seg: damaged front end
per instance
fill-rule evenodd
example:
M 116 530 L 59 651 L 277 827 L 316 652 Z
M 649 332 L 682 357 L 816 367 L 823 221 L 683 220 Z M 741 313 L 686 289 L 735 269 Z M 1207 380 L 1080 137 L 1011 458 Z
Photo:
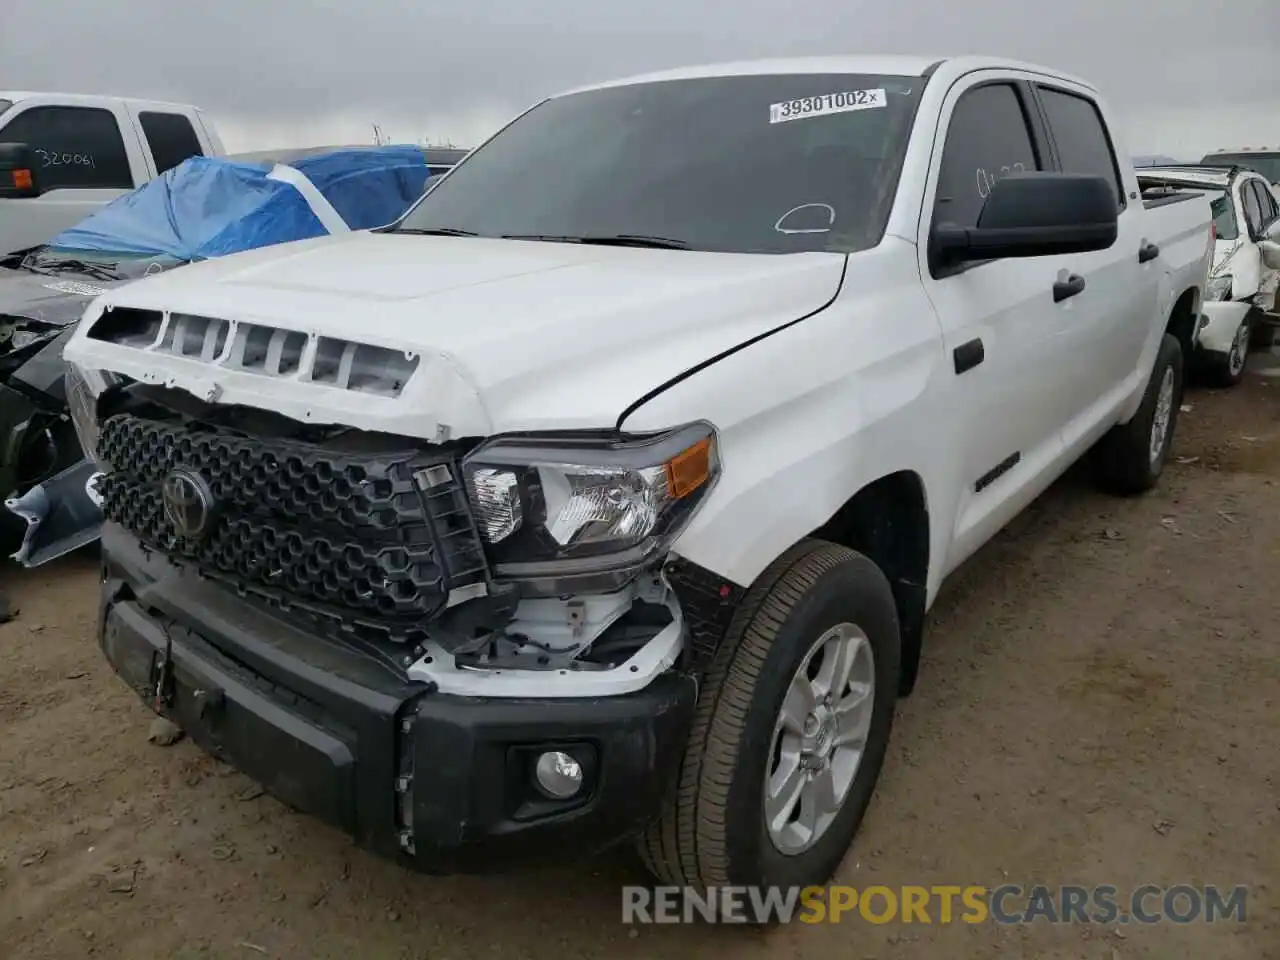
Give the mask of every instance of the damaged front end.
M 99 538 L 102 517 L 92 488 L 96 468 L 84 457 L 70 418 L 64 349 L 87 303 L 114 283 L 91 283 L 34 271 L 21 266 L 30 251 L 20 251 L 0 260 L 0 500 L 7 509 L 0 509 L 0 554 L 8 554 L 27 567 L 37 566 Z
M 480 421 L 484 406 L 441 366 L 416 365 L 421 354 L 247 323 L 235 326 L 180 314 L 116 309 L 108 322 L 89 316 L 69 351 L 71 408 L 82 445 L 97 465 L 103 517 L 101 648 L 115 671 L 149 704 L 206 749 L 237 766 L 287 803 L 325 819 L 374 849 L 428 871 L 483 870 L 513 861 L 597 850 L 633 835 L 656 814 L 684 750 L 697 696 L 699 662 L 731 600 L 728 585 L 700 581 L 669 557 L 672 544 L 719 481 L 720 463 L 715 429 L 698 421 L 656 435 L 626 436 L 612 430 L 457 438 L 449 424 Z
M 269 411 L 217 405 L 168 387 L 120 382 L 95 403 L 102 431 L 89 437 L 102 475 L 91 485 L 106 518 L 178 565 L 361 647 L 416 681 L 457 696 L 535 698 L 615 695 L 641 689 L 680 657 L 687 633 L 679 605 L 661 568 L 669 545 L 716 482 L 719 470 L 713 429 L 699 423 L 656 437 L 624 440 L 607 434 L 523 437 L 435 443 L 338 427 L 309 426 Z
M 72 331 L 67 325 L 0 315 L 0 486 L 6 508 L 3 527 L 5 553 L 17 548 L 14 558 L 31 567 L 96 539 L 102 519 L 88 487 L 94 469 L 83 455 L 68 412 L 63 348 Z

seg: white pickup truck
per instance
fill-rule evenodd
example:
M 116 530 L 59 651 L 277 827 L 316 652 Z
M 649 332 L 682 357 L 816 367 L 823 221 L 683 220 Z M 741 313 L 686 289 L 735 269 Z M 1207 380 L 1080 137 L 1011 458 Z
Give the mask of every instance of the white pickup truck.
M 424 870 L 483 870 L 525 857 L 561 858 L 634 838 L 657 878 L 693 884 L 819 884 L 833 872 L 859 826 L 886 754 L 896 701 L 916 680 L 926 614 L 945 577 L 1086 452 L 1109 488 L 1130 495 L 1155 485 L 1169 450 L 1212 248 L 1209 202 L 1193 191 L 1146 208 L 1105 104 L 1089 84 L 1040 67 L 996 60 L 851 57 L 743 63 L 677 71 L 583 88 L 539 102 L 462 161 L 392 227 L 242 254 L 136 282 L 95 299 L 66 349 L 75 423 L 103 471 L 102 647 L 113 668 L 155 709 L 291 803 L 349 831 L 360 843 Z
M 96 95 L 0 91 L 0 255 L 42 244 L 116 197 L 138 187 L 192 156 L 222 156 L 224 148 L 212 123 L 203 111 L 188 105 Z

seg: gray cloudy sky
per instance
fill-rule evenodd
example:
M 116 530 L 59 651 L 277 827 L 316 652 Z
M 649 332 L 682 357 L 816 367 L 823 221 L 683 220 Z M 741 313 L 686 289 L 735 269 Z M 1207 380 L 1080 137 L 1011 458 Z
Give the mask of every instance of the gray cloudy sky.
M 374 121 L 395 141 L 449 138 L 468 147 L 527 104 L 559 89 L 613 76 L 711 60 L 838 52 L 989 53 L 1050 64 L 1093 79 L 1122 113 L 1131 151 L 1195 154 L 1210 146 L 1280 141 L 1280 0 L 820 0 L 653 0 L 626 4 L 608 0 L 236 0 L 125 0 L 113 4 L 90 0 L 5 0 L 0 43 L 0 87 L 114 93 L 195 102 L 213 114 L 231 151 L 371 140 Z

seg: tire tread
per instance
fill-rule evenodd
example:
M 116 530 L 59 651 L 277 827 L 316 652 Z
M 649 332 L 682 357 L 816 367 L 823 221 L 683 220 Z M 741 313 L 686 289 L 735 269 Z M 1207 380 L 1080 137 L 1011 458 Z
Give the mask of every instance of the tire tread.
M 700 887 L 730 883 L 730 868 L 725 818 L 729 791 L 741 751 L 752 694 L 776 634 L 798 604 L 821 577 L 843 563 L 869 567 L 876 576 L 883 576 L 873 563 L 848 548 L 817 540 L 805 540 L 773 562 L 750 588 L 735 614 L 705 676 L 676 786 L 665 803 L 661 815 L 639 839 L 640 854 L 648 870 L 663 884 Z

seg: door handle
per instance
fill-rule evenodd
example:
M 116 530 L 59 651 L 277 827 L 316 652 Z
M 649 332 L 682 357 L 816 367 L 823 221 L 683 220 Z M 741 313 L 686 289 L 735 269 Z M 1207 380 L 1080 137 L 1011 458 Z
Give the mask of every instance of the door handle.
M 962 374 L 981 364 L 985 358 L 985 350 L 983 342 L 979 337 L 958 346 L 953 350 L 953 359 L 956 375 Z
M 1072 274 L 1064 279 L 1056 282 L 1053 287 L 1053 297 L 1055 303 L 1061 302 L 1074 296 L 1084 291 L 1086 284 L 1084 277 L 1076 274 Z
M 1141 265 L 1157 258 L 1160 253 L 1160 249 L 1157 244 L 1146 242 L 1140 248 L 1138 254 L 1138 261 Z

